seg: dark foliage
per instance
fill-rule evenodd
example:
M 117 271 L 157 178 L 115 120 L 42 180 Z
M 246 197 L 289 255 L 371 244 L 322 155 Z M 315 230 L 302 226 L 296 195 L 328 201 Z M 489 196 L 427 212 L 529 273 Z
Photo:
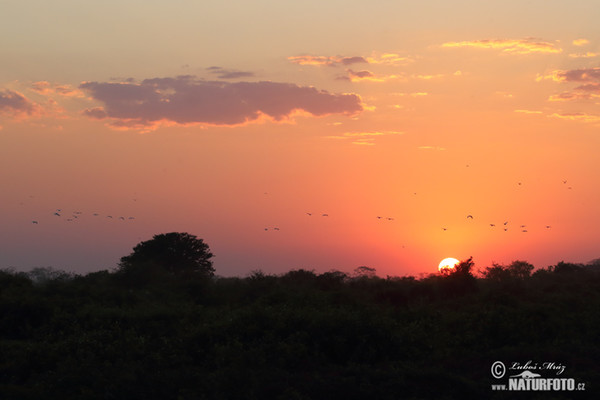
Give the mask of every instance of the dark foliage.
M 150 275 L 166 271 L 172 274 L 196 274 L 206 276 L 213 276 L 215 271 L 212 265 L 211 259 L 213 255 L 210 251 L 209 246 L 196 236 L 186 233 L 173 232 L 169 233 L 156 235 L 150 240 L 142 242 L 135 246 L 131 254 L 121 258 L 119 267 L 123 272 L 136 275 L 136 279 L 138 274 Z
M 528 263 L 518 261 L 507 266 L 495 265 L 484 270 L 481 279 L 473 275 L 474 262 L 469 258 L 450 275 L 433 275 L 420 279 L 409 277 L 380 279 L 369 272 L 349 275 L 335 270 L 321 274 L 307 270 L 294 270 L 282 275 L 270 275 L 257 271 L 244 278 L 223 278 L 173 273 L 177 268 L 156 268 L 144 284 L 131 285 L 121 270 L 113 273 L 102 271 L 79 277 L 46 269 L 30 275 L 0 270 L 0 399 L 347 399 L 428 399 L 521 398 L 491 391 L 491 384 L 499 383 L 489 373 L 493 361 L 551 361 L 567 366 L 563 375 L 587 384 L 585 392 L 520 393 L 526 398 L 598 398 L 600 371 L 597 361 L 600 357 L 600 273 L 596 267 L 562 263 L 532 273 Z

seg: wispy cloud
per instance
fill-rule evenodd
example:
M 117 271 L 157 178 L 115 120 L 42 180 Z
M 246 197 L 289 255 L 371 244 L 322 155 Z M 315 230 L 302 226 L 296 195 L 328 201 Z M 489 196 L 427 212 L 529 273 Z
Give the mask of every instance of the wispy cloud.
M 218 79 L 233 79 L 253 77 L 256 75 L 252 72 L 227 69 L 217 66 L 214 66 L 207 68 L 207 71 L 212 74 L 216 75 Z
M 399 54 L 395 53 L 384 53 L 380 55 L 373 55 L 365 59 L 371 64 L 380 64 L 396 66 L 409 64 L 415 60 L 411 57 L 407 56 L 403 56 Z
M 580 38 L 572 41 L 572 44 L 579 47 L 584 46 L 590 43 L 589 40 L 588 40 L 584 38 Z
M 585 53 L 573 53 L 569 54 L 569 57 L 574 58 L 592 58 L 600 56 L 600 53 L 592 52 L 587 52 Z
M 405 65 L 413 61 L 412 57 L 405 56 L 395 53 L 385 53 L 381 54 L 373 54 L 370 56 L 316 56 L 310 55 L 292 56 L 287 58 L 290 62 L 301 65 L 320 66 L 347 66 L 364 63 L 369 64 L 381 64 L 391 66 Z
M 27 98 L 21 93 L 5 89 L 7 90 L 0 90 L 0 113 L 7 114 L 16 117 L 31 116 L 39 114 L 41 110 L 40 106 Z
M 554 53 L 559 53 L 563 50 L 554 43 L 540 40 L 535 38 L 526 38 L 524 39 L 491 39 L 455 42 L 449 42 L 442 44 L 442 47 L 449 48 L 461 48 L 465 47 L 470 48 L 499 50 L 502 52 L 510 54 L 531 54 Z
M 369 62 L 362 56 L 322 56 L 302 55 L 300 56 L 292 56 L 287 58 L 290 62 L 301 65 L 320 66 L 332 66 L 341 65 L 346 66 L 354 64 L 365 63 Z
M 404 135 L 404 132 L 398 131 L 360 131 L 356 132 L 346 132 L 339 135 L 327 136 L 323 137 L 327 139 L 340 140 L 349 140 L 352 144 L 363 145 L 374 145 L 377 138 L 388 136 Z
M 174 78 L 157 78 L 134 82 L 115 83 L 111 82 L 85 82 L 79 86 L 94 99 L 102 103 L 102 107 L 93 108 L 83 111 L 88 117 L 99 119 L 109 119 L 114 127 L 127 127 L 152 126 L 158 124 L 178 124 L 238 125 L 266 118 L 276 121 L 288 120 L 295 112 L 302 112 L 314 116 L 321 116 L 331 114 L 356 114 L 364 109 L 360 97 L 354 94 L 335 94 L 312 87 L 300 86 L 291 83 L 261 82 L 244 82 L 204 81 L 192 76 L 182 76 Z
M 549 115 L 549 117 L 561 119 L 581 122 L 588 123 L 600 123 L 600 115 L 596 115 L 584 113 L 556 113 Z
M 513 111 L 517 113 L 528 114 L 543 114 L 543 112 L 542 111 L 530 110 L 522 109 L 518 109 Z
M 447 148 L 436 146 L 419 146 L 418 149 L 423 150 L 430 150 L 441 151 L 445 151 L 446 149 Z
M 31 89 L 40 94 L 46 96 L 53 96 L 55 95 L 65 97 L 84 97 L 84 94 L 79 89 L 75 88 L 70 85 L 62 84 L 54 84 L 47 81 L 39 81 L 31 84 Z
M 365 81 L 372 82 L 385 82 L 390 80 L 401 79 L 405 79 L 404 75 L 379 75 L 367 70 L 355 71 L 351 69 L 347 69 L 345 75 L 340 75 L 335 79 L 342 80 L 347 80 L 353 82 L 361 82 Z

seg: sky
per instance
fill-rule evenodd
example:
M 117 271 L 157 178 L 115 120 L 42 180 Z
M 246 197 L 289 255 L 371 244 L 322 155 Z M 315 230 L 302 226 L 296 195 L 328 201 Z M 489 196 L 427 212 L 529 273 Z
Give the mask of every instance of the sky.
M 560 261 L 587 262 L 600 257 L 600 29 L 597 22 L 600 6 L 597 1 L 518 0 L 488 1 L 274 1 L 109 0 L 101 2 L 22 0 L 0 0 L 0 267 L 25 271 L 42 266 L 82 273 L 115 268 L 137 243 L 166 232 L 187 232 L 205 240 L 213 253 L 218 276 L 245 276 L 255 270 L 277 274 L 301 268 L 324 272 L 334 269 L 349 272 L 360 266 L 375 268 L 379 277 L 433 274 L 442 258 L 473 259 L 476 269 L 523 259 L 540 269 Z

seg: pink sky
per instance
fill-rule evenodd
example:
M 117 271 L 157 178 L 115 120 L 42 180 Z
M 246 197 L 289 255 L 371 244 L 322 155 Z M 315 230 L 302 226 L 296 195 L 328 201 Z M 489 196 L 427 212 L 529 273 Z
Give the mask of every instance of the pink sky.
M 139 242 L 159 233 L 185 231 L 204 239 L 214 252 L 217 274 L 243 276 L 255 269 L 278 274 L 297 268 L 351 271 L 362 264 L 377 269 L 379 276 L 430 274 L 444 257 L 473 258 L 477 268 L 521 259 L 541 268 L 561 261 L 586 262 L 599 257 L 600 205 L 600 41 L 595 17 L 600 10 L 597 2 L 517 2 L 427 1 L 413 4 L 340 2 L 225 2 L 208 6 L 186 1 L 141 3 L 130 0 L 91 5 L 61 0 L 50 6 L 44 1 L 8 2 L 0 18 L 0 43 L 4 65 L 0 75 L 0 268 L 29 269 L 43 265 L 82 273 L 111 268 Z

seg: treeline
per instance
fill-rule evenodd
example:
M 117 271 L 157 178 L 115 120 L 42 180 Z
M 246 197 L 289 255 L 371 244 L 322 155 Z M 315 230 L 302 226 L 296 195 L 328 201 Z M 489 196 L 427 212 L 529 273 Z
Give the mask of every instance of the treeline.
M 494 379 L 489 371 L 493 362 L 552 362 L 566 366 L 563 376 L 585 383 L 586 392 L 523 393 L 528 398 L 597 398 L 600 382 L 600 263 L 586 265 L 563 263 L 535 271 L 531 265 L 521 261 L 488 267 L 476 273 L 473 260 L 466 260 L 450 273 L 422 277 L 376 277 L 373 270 L 363 267 L 351 274 L 335 271 L 321 273 L 298 269 L 277 276 L 256 271 L 246 277 L 222 278 L 208 274 L 178 273 L 151 265 L 79 275 L 41 268 L 28 273 L 0 270 L 0 399 L 17 399 L 395 399 L 515 398 L 515 394 L 493 392 L 490 385 L 507 382 Z

